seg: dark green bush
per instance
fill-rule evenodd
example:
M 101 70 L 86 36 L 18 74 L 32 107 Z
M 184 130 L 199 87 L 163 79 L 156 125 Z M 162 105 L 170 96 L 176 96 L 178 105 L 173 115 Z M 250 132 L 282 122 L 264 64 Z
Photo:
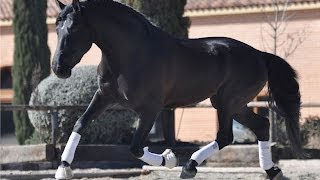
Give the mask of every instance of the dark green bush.
M 301 127 L 301 131 L 302 139 L 303 144 L 308 148 L 313 148 L 320 149 L 320 117 L 318 116 L 309 116 Z
M 32 94 L 29 105 L 88 105 L 98 87 L 96 76 L 96 66 L 82 66 L 73 69 L 71 78 L 65 79 L 59 79 L 53 74 L 52 74 L 41 82 Z M 116 110 L 108 110 L 106 111 L 96 119 L 89 123 L 82 135 L 80 143 L 109 144 L 116 144 L 129 143 L 134 132 L 137 119 L 136 114 L 131 111 L 123 109 L 118 109 Z M 28 113 L 30 120 L 36 131 L 29 142 L 50 143 L 51 139 L 50 135 L 51 131 L 51 116 L 45 111 L 29 111 Z M 72 110 L 59 110 L 58 118 L 57 143 L 66 143 L 76 121 L 82 114 L 85 110 L 79 110 L 76 109 Z

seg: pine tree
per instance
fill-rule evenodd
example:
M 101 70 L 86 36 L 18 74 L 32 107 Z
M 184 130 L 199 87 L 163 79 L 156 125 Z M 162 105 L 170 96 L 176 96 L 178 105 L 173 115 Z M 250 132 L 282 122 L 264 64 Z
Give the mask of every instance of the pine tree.
M 14 20 L 13 18 L 14 38 L 14 52 L 13 79 L 13 87 L 14 93 L 13 104 L 28 104 L 32 91 L 34 90 L 41 80 L 48 76 L 50 72 L 50 51 L 47 42 L 48 31 L 46 21 L 47 0 L 14 0 L 13 4 Z M 23 111 L 15 111 L 13 115 L 17 139 L 20 144 L 24 144 L 25 140 L 28 139 L 33 132 L 33 128 L 28 117 L 27 112 Z
M 184 7 L 186 4 L 186 0 L 124 0 L 123 2 L 137 10 L 143 14 L 152 22 L 160 28 L 172 35 L 176 37 L 188 37 L 188 29 L 190 26 L 190 21 L 188 17 L 183 17 L 184 11 Z

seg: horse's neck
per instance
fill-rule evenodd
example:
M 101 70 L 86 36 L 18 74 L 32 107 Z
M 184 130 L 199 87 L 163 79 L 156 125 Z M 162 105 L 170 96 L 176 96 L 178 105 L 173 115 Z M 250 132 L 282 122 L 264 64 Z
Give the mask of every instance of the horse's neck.
M 97 25 L 101 28 L 102 33 L 109 36 L 108 38 L 119 38 L 118 36 L 132 37 L 132 35 L 135 35 L 149 32 L 149 26 L 152 24 L 147 20 L 139 13 L 129 7 L 116 2 L 108 2 L 111 4 L 105 4 L 102 8 L 92 9 L 87 13 L 91 14 L 90 21 L 95 21 Z
M 112 63 L 119 66 L 122 64 L 126 64 L 126 62 L 120 62 L 123 61 L 127 61 L 129 57 L 133 57 L 133 54 L 139 46 L 139 42 L 141 42 L 148 33 L 147 24 L 136 17 L 132 17 L 124 10 L 122 13 L 121 11 L 117 14 L 113 14 L 110 12 L 96 12 L 92 11 L 89 15 L 91 20 L 90 24 L 95 34 L 95 43 L 107 56 L 108 61 L 118 61 Z

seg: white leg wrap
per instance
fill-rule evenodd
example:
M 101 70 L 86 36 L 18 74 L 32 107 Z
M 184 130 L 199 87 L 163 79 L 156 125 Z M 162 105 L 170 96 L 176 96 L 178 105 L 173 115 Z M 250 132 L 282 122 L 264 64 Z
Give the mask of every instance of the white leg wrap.
M 259 151 L 259 163 L 261 168 L 265 170 L 267 170 L 273 167 L 274 165 L 273 161 L 272 160 L 272 156 L 271 152 L 270 143 L 269 141 L 258 141 Z
M 163 156 L 159 154 L 152 153 L 148 151 L 148 147 L 144 147 L 143 149 L 144 153 L 142 157 L 138 158 L 141 160 L 149 164 L 150 165 L 157 166 L 161 166 L 163 160 Z
M 198 164 L 199 165 L 206 159 L 210 157 L 215 154 L 215 153 L 219 151 L 219 147 L 216 141 L 214 141 L 209 144 L 203 147 L 199 150 L 193 153 L 190 159 L 195 160 Z
M 72 133 L 69 138 L 65 148 L 61 157 L 61 161 L 65 161 L 69 163 L 70 165 L 72 162 L 74 157 L 75 151 L 79 143 L 81 136 L 81 135 L 75 132 L 72 132 Z

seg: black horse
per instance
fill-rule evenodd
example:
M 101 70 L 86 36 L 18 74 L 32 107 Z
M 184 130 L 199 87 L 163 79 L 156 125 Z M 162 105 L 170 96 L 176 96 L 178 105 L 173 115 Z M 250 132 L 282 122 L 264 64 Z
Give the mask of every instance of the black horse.
M 277 56 L 257 50 L 246 44 L 230 38 L 222 37 L 214 37 L 195 39 L 181 39 L 175 38 L 150 23 L 144 16 L 132 9 L 120 3 L 109 0 L 93 0 L 81 2 L 74 0 L 70 6 L 59 3 L 61 10 L 57 18 L 57 26 L 58 42 L 52 65 L 52 69 L 59 78 L 69 78 L 73 68 L 94 43 L 102 50 L 102 58 L 97 70 L 99 87 L 86 111 L 77 121 L 73 130 L 74 135 L 70 136 L 66 149 L 68 149 L 60 167 L 65 171 L 72 161 L 75 149 L 80 138 L 80 134 L 86 125 L 113 104 L 118 103 L 137 112 L 140 116 L 140 120 L 132 141 L 130 149 L 133 155 L 151 164 L 157 164 L 148 160 L 151 156 L 144 157 L 147 152 L 156 158 L 158 156 L 143 149 L 144 142 L 159 112 L 165 107 L 174 108 L 196 103 L 208 98 L 211 100 L 213 107 L 217 109 L 219 125 L 215 148 L 221 149 L 233 142 L 232 123 L 232 118 L 251 129 L 260 141 L 269 141 L 269 120 L 257 114 L 245 106 L 262 90 L 268 80 L 270 97 L 276 102 L 275 106 L 285 119 L 289 139 L 294 151 L 300 158 L 303 154 L 299 134 L 300 96 L 296 73 L 285 60 Z M 183 168 L 181 178 L 195 177 L 197 163 L 193 158 Z M 265 169 L 271 179 L 277 177 L 282 172 L 271 164 L 272 168 Z M 165 152 L 159 164 L 165 165 L 170 162 L 173 153 L 169 151 L 170 157 Z M 170 167 L 176 166 L 176 161 L 172 161 Z M 60 178 L 71 178 L 67 175 Z

